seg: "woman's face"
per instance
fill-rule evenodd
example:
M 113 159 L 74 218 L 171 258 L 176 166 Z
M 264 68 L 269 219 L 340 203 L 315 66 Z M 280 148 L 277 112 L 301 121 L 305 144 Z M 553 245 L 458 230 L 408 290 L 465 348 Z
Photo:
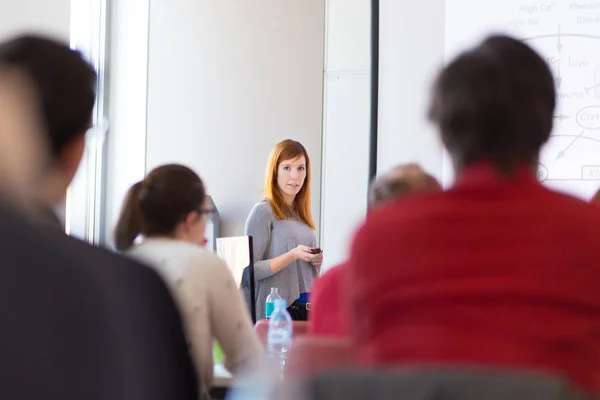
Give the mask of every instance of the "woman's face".
M 295 197 L 302 188 L 306 177 L 306 160 L 304 156 L 300 156 L 294 159 L 281 161 L 278 166 L 277 175 L 277 183 L 282 194 L 288 205 L 293 204 Z

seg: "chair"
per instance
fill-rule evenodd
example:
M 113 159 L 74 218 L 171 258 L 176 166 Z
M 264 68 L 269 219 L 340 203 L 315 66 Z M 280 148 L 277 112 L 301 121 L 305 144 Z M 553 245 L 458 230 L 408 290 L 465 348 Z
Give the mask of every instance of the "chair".
M 487 369 L 483 368 L 471 369 L 456 365 L 441 367 L 409 367 L 381 370 L 374 369 L 368 370 L 364 369 L 329 371 L 318 374 L 304 383 L 304 389 L 301 390 L 303 399 L 320 400 L 356 399 L 393 400 L 400 398 L 404 400 L 418 400 L 429 399 L 444 400 L 448 399 L 499 400 L 593 400 L 592 396 L 579 390 L 561 376 L 520 370 Z
M 225 237 L 216 239 L 216 253 L 228 266 L 247 304 L 253 323 L 256 322 L 255 285 L 254 272 L 253 244 L 251 236 L 242 236 L 238 237 Z
M 285 374 L 287 378 L 291 378 L 295 379 L 308 377 L 326 370 L 339 369 L 353 364 L 355 360 L 354 355 L 354 348 L 349 338 L 337 338 L 313 336 L 303 336 L 296 339 L 293 343 L 287 358 Z
M 269 321 L 265 319 L 256 322 L 254 330 L 263 344 L 266 348 L 267 344 L 268 331 Z M 305 321 L 293 321 L 293 341 L 299 337 L 304 336 L 308 333 L 309 322 Z

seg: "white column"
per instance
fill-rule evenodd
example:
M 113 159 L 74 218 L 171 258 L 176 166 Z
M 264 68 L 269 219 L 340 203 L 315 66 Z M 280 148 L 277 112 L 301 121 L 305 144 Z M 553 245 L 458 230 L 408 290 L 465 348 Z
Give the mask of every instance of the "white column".
M 148 64 L 148 45 L 150 0 L 118 0 L 112 2 L 111 17 L 110 68 L 110 130 L 108 138 L 108 152 L 106 198 L 106 243 L 112 243 L 112 233 L 120 211 L 127 190 L 136 182 L 144 178 L 146 161 L 146 139 Z
M 324 270 L 344 260 L 355 228 L 365 217 L 368 182 L 370 126 L 370 0 L 328 0 L 326 18 L 326 42 L 324 82 L 323 157 L 321 240 L 320 244 L 324 251 Z

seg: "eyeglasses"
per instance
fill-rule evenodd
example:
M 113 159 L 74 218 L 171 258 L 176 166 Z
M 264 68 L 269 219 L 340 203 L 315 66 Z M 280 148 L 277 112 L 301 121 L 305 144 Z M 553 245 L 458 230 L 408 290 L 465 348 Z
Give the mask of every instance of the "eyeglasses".
M 216 209 L 214 208 L 200 208 L 195 211 L 201 215 L 204 215 L 211 216 L 211 215 L 216 213 Z

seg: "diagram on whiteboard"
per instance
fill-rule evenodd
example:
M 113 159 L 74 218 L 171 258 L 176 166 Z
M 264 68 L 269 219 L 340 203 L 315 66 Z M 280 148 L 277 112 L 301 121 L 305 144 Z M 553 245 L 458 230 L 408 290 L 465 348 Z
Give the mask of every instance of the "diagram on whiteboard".
M 555 76 L 557 95 L 557 105 L 552 136 L 542 152 L 539 166 L 538 179 L 546 185 L 582 198 L 589 198 L 600 186 L 600 1 L 565 1 L 561 0 L 531 1 L 504 0 L 495 4 L 479 0 L 446 0 L 446 58 L 450 59 L 461 50 L 474 44 L 490 33 L 507 33 L 521 39 L 539 52 L 547 62 Z M 453 174 L 450 167 L 443 175 Z

